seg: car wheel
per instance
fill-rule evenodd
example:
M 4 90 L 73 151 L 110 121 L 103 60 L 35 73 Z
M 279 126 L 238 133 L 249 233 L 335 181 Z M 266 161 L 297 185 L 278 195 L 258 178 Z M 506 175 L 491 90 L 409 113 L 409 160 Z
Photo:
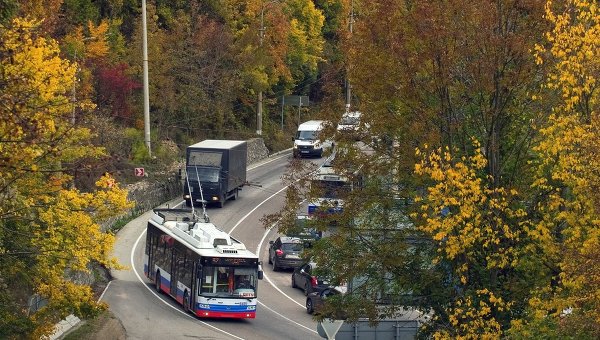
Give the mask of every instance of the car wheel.
M 311 291 L 311 287 L 309 283 L 307 283 L 309 282 L 305 283 L 304 291 L 304 295 L 307 296 L 308 296 L 308 295 Z
M 308 314 L 313 314 L 314 312 L 314 308 L 312 300 L 313 299 L 307 298 L 306 303 L 306 310 Z
M 155 277 L 155 287 L 157 292 L 160 293 L 161 293 L 161 280 L 160 271 L 157 271 Z
M 292 274 L 291 284 L 292 288 L 296 288 L 298 287 L 295 280 L 295 276 Z
M 273 263 L 271 258 L 270 253 L 268 259 L 268 264 L 272 264 Z
M 276 261 L 276 259 L 273 259 L 272 262 L 273 271 L 277 271 L 279 270 L 279 266 L 277 266 Z

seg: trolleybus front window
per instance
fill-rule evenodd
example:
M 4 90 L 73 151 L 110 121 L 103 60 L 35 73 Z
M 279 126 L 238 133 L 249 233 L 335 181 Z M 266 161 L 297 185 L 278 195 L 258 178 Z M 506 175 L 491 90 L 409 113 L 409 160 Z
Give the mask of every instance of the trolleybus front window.
M 257 275 L 256 268 L 232 267 L 207 267 L 205 266 L 202 271 L 202 282 L 200 291 L 200 295 L 205 296 L 218 296 L 223 297 L 227 296 L 236 297 L 255 297 L 256 293 Z

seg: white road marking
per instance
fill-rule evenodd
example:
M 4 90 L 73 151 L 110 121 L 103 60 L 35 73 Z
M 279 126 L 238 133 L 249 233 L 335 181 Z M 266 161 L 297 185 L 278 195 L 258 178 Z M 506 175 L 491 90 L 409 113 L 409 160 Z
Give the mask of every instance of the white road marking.
M 239 337 L 224 330 L 217 327 L 213 326 L 208 323 L 199 320 L 195 317 L 179 308 L 174 306 L 166 301 L 153 290 L 146 285 L 143 280 L 135 268 L 134 261 L 134 251 L 142 238 L 142 236 L 147 232 L 144 230 L 137 239 L 132 249 L 130 259 L 131 265 L 135 274 L 144 287 L 164 304 L 170 308 L 183 315 L 191 319 L 198 321 L 203 325 L 234 338 L 243 340 L 244 338 Z
M 130 255 L 130 261 L 133 271 L 138 279 L 149 292 L 151 293 L 165 305 L 179 313 L 189 318 L 197 321 L 201 324 L 222 333 L 237 339 L 244 339 L 217 327 L 213 326 L 208 323 L 199 320 L 195 317 L 166 301 L 145 283 L 141 276 L 136 269 L 134 262 L 134 252 L 143 236 L 146 232 L 145 228 L 139 236 L 133 246 Z M 290 319 L 257 300 L 259 304 L 273 313 L 286 320 L 313 333 L 318 334 L 318 332 L 297 322 Z M 287 188 L 287 185 L 280 190 L 267 198 L 260 203 L 253 209 L 239 220 L 229 232 L 230 233 L 252 213 L 263 204 Z M 265 275 L 264 276 L 270 285 L 280 293 L 293 302 L 303 308 L 305 307 L 296 301 L 280 289 Z M 267 229 L 257 247 L 257 256 L 259 256 L 262 244 L 273 227 L 272 225 L 271 227 Z M 259 166 L 266 164 L 283 157 L 287 157 L 287 155 L 281 156 L 260 164 L 248 170 L 251 170 Z M 108 288 L 108 284 L 107 286 L 99 299 L 100 300 Z M 185 201 L 183 201 L 177 205 L 181 204 Z
M 270 280 L 266 274 L 263 274 L 265 279 L 272 285 L 274 289 L 275 289 L 287 298 L 289 299 L 296 304 L 303 308 L 305 307 L 305 306 L 299 303 L 291 297 L 290 296 L 286 294 L 280 289 Z M 271 227 L 267 229 L 258 245 L 256 250 L 257 254 L 260 254 L 260 250 L 262 246 L 262 244 L 268 234 L 272 229 L 275 225 L 272 225 Z

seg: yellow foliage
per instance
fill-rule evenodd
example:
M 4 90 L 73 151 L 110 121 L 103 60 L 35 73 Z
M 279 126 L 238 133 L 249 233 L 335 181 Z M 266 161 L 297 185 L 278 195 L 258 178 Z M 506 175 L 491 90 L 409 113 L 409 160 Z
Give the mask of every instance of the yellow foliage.
M 94 59 L 99 59 L 107 56 L 109 51 L 109 47 L 107 41 L 107 36 L 109 25 L 107 20 L 103 20 L 97 27 L 92 22 L 88 22 L 88 29 L 90 33 L 86 46 L 86 57 Z
M 16 18 L 9 27 L 0 27 L 0 58 L 3 87 L 0 91 L 0 131 L 3 141 L 0 145 L 0 208 L 0 229 L 2 233 L 17 232 L 21 235 L 10 242 L 22 242 L 16 247 L 30 251 L 27 268 L 18 268 L 21 276 L 33 278 L 33 290 L 50 299 L 48 305 L 29 317 L 37 326 L 35 335 L 46 335 L 59 316 L 71 313 L 82 315 L 105 307 L 95 301 L 89 286 L 69 281 L 65 275 L 80 272 L 87 272 L 91 263 L 99 263 L 111 268 L 120 268 L 116 260 L 109 257 L 115 240 L 114 235 L 102 231 L 99 223 L 128 209 L 133 203 L 126 201 L 127 194 L 111 177 L 101 177 L 94 192 L 81 192 L 72 187 L 72 179 L 63 169 L 64 164 L 73 162 L 85 157 L 97 157 L 104 154 L 103 149 L 89 145 L 91 134 L 89 129 L 72 126 L 70 116 L 73 108 L 70 98 L 76 66 L 60 58 L 60 51 L 54 40 L 44 38 L 39 34 L 37 22 Z M 0 275 L 17 271 L 4 265 Z
M 415 165 L 415 174 L 428 178 L 433 183 L 427 187 L 427 195 L 417 199 L 423 212 L 424 222 L 418 225 L 419 229 L 429 235 L 438 247 L 438 255 L 434 262 L 452 263 L 454 274 L 465 289 L 470 288 L 469 273 L 475 263 L 479 266 L 485 262 L 485 268 L 490 271 L 503 269 L 515 265 L 518 255 L 512 245 L 523 235 L 522 221 L 526 216 L 525 210 L 511 207 L 519 192 L 515 189 L 495 188 L 488 185 L 482 174 L 487 162 L 477 141 L 473 140 L 473 155 L 455 160 L 449 148 L 430 151 L 417 149 L 416 153 L 422 160 Z M 435 338 L 460 338 L 464 339 L 497 338 L 501 336 L 500 323 L 494 317 L 494 311 L 505 311 L 510 307 L 510 303 L 505 303 L 490 290 L 484 289 L 477 292 L 477 304 L 469 295 L 462 300 L 454 301 L 448 306 L 449 319 L 455 331 L 451 334 L 442 332 L 436 333 Z
M 528 235 L 545 253 L 537 255 L 557 267 L 559 284 L 548 283 L 539 287 L 529 302 L 532 317 L 528 321 L 536 326 L 551 320 L 562 327 L 574 329 L 596 329 L 595 336 L 600 336 L 600 274 L 597 262 L 600 258 L 600 219 L 598 215 L 600 204 L 600 178 L 597 171 L 600 167 L 600 147 L 598 97 L 598 81 L 600 74 L 600 11 L 597 1 L 579 0 L 568 0 L 558 5 L 548 0 L 546 8 L 546 18 L 553 28 L 545 35 L 549 46 L 537 46 L 536 57 L 540 62 L 553 66 L 545 84 L 550 89 L 559 92 L 562 100 L 554 107 L 548 121 L 540 130 L 541 137 L 535 149 L 539 156 L 536 178 L 532 187 L 540 192 L 547 193 L 537 207 L 541 219 L 529 227 Z M 525 322 L 514 322 L 513 327 L 515 332 L 528 333 Z

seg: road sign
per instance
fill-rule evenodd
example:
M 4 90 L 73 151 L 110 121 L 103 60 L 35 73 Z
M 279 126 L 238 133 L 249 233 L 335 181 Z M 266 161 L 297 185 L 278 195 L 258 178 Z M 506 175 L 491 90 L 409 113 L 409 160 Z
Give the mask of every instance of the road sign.
M 320 322 L 318 326 L 320 326 L 324 331 L 328 339 L 335 339 L 336 334 L 340 328 L 344 323 L 344 320 L 335 320 L 325 319 L 321 322 Z
M 286 96 L 282 96 L 282 105 L 291 106 L 309 106 L 310 102 L 309 101 L 309 97 L 307 96 L 290 95 Z
M 144 168 L 135 168 L 134 170 L 135 176 L 141 177 L 145 176 L 145 172 Z
M 412 319 L 403 320 L 399 319 L 388 319 L 378 320 L 377 326 L 371 326 L 368 319 L 360 319 L 353 323 L 347 323 L 342 320 L 329 320 L 327 319 L 317 325 L 317 333 L 323 338 L 341 340 L 371 339 L 384 340 L 415 340 L 419 327 L 419 321 Z M 341 325 L 334 324 L 341 321 Z M 331 332 L 335 329 L 335 333 Z

